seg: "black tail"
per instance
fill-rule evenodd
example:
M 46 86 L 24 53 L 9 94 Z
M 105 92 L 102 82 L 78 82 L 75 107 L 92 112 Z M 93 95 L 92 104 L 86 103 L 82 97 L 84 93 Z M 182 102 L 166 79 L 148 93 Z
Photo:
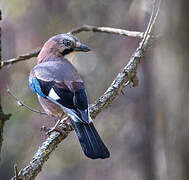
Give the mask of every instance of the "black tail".
M 109 158 L 110 156 L 110 154 L 107 148 L 100 137 L 92 122 L 89 124 L 81 123 L 77 123 L 73 121 L 71 121 L 72 125 L 73 125 L 78 138 L 81 145 L 82 149 L 86 156 L 90 158 L 95 159 L 101 158 L 102 159 Z

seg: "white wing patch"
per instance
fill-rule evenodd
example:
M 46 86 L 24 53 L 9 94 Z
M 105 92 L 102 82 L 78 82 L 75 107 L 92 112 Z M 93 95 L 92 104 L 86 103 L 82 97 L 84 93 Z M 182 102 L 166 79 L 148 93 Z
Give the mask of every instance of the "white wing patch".
M 77 116 L 78 115 L 74 113 L 73 110 L 65 107 L 59 103 L 53 98 L 49 96 L 47 96 L 47 100 L 48 99 L 52 102 L 60 106 L 62 109 L 73 121 L 78 122 L 84 122 Z
M 51 89 L 48 96 L 55 100 L 61 99 L 60 98 L 56 93 L 52 87 Z

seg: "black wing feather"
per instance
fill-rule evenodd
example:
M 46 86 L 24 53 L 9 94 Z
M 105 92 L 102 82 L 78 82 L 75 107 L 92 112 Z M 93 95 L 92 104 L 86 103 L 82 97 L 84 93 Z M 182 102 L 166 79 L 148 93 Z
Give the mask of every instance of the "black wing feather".
M 61 99 L 57 100 L 60 104 L 66 107 L 71 109 L 75 109 L 75 107 L 73 101 L 74 93 L 72 92 L 68 89 L 60 88 L 55 87 L 57 86 L 53 86 L 54 91 L 55 91 L 60 98 Z
M 42 92 L 43 92 L 47 97 L 49 93 L 51 88 L 52 88 L 55 83 L 54 81 L 44 81 L 37 78 L 37 79 L 39 82 Z
M 64 84 L 64 86 L 62 87 L 54 81 L 45 81 L 38 79 L 42 91 L 47 97 L 52 87 L 56 93 L 56 94 L 61 98 L 56 101 L 65 107 L 71 109 L 72 109 L 79 113 L 81 118 L 82 119 L 87 122 L 88 122 L 88 102 L 86 93 L 84 88 L 79 89 L 74 92 L 72 91 Z

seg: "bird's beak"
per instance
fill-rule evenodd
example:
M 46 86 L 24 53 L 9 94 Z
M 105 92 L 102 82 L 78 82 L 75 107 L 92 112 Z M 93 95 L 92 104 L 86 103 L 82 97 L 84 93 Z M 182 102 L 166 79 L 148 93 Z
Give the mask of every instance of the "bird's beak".
M 91 50 L 89 47 L 79 42 L 77 42 L 75 47 L 74 50 L 75 51 L 80 51 L 87 52 Z

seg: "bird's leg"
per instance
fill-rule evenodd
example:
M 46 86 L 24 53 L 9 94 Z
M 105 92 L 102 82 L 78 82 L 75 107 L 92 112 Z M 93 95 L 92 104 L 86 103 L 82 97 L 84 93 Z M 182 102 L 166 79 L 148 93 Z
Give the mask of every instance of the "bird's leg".
M 50 135 L 53 131 L 56 131 L 62 134 L 64 133 L 62 128 L 60 128 L 61 123 L 64 118 L 65 114 L 66 113 L 62 113 L 60 117 L 58 119 L 54 126 L 49 129 L 46 133 L 48 134 L 46 135 Z
M 56 123 L 52 128 L 48 128 L 47 130 L 47 128 L 43 128 L 43 130 L 47 133 L 45 134 L 49 135 L 54 131 L 56 131 L 63 135 L 68 131 L 71 131 L 72 129 L 72 127 L 70 123 L 69 122 L 69 117 L 64 114 L 66 113 L 62 113 L 62 114 L 59 119 L 58 119 Z

